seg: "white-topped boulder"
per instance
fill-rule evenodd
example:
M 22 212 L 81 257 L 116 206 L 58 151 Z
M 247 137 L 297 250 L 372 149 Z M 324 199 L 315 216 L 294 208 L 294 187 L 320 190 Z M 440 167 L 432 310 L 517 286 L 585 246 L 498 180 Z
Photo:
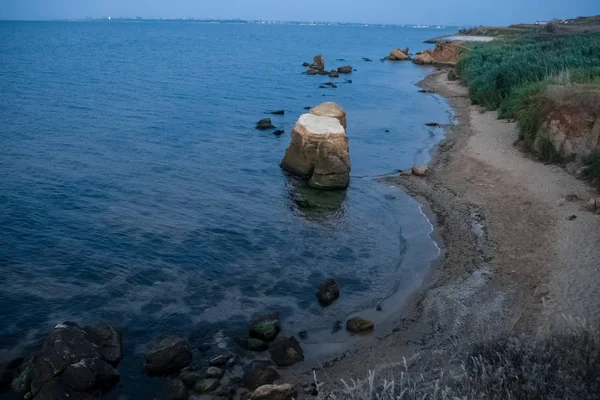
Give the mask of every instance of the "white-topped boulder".
M 346 188 L 349 183 L 350 164 L 348 142 L 345 130 L 337 118 L 308 114 L 303 114 L 298 120 L 291 133 L 291 142 L 286 152 L 281 165 L 284 169 L 298 175 L 309 178 L 309 185 L 316 188 L 325 189 L 339 189 Z
M 346 119 L 346 113 L 344 109 L 336 103 L 332 102 L 325 102 L 311 109 L 310 108 L 310 113 L 314 115 L 335 118 L 339 121 L 343 128 L 345 129 L 347 128 Z

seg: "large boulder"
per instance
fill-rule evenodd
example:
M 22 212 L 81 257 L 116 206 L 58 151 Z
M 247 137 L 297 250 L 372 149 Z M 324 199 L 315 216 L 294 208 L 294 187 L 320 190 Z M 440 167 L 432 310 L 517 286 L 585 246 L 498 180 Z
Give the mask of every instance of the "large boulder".
M 299 343 L 295 337 L 291 337 L 287 338 L 283 337 L 280 338 L 272 344 L 269 350 L 272 359 L 278 366 L 287 367 L 304 360 L 304 356 L 303 351 Z
M 322 306 L 327 306 L 334 302 L 339 296 L 339 288 L 337 282 L 333 279 L 328 279 L 322 283 L 319 287 L 317 293 L 317 297 L 319 301 Z
M 406 61 L 411 59 L 409 55 L 404 53 L 401 49 L 395 49 L 391 51 L 389 56 L 389 60 L 394 61 Z
M 429 50 L 427 50 L 421 54 L 416 56 L 412 61 L 413 63 L 421 65 L 429 65 L 434 64 L 436 63 L 436 59 L 434 58 Z
M 184 339 L 176 337 L 169 337 L 151 346 L 145 357 L 145 361 L 144 368 L 147 374 L 152 376 L 167 375 L 178 372 L 189 365 L 192 360 L 192 352 L 189 343 Z
M 121 360 L 123 353 L 120 334 L 117 329 L 109 325 L 96 325 L 82 328 L 71 321 L 56 325 L 45 341 L 42 350 L 31 362 L 31 368 L 26 368 L 21 376 L 13 382 L 16 390 L 22 393 L 27 390 L 27 382 L 31 381 L 29 390 L 35 399 L 75 398 L 80 399 L 98 399 L 119 382 L 119 373 L 115 368 Z
M 346 113 L 344 109 L 336 103 L 332 102 L 326 102 L 318 105 L 310 109 L 310 113 L 314 115 L 321 116 L 329 117 L 338 119 L 338 120 L 344 129 L 347 129 Z
M 309 178 L 309 185 L 314 188 L 325 189 L 342 189 L 347 187 L 349 183 L 351 166 L 349 156 L 348 139 L 344 128 L 336 118 L 325 116 L 313 115 L 315 109 L 311 109 L 311 114 L 305 114 L 301 116 L 292 131 L 290 145 L 287 150 L 281 165 L 284 169 L 301 176 Z
M 264 385 L 257 388 L 254 392 L 249 395 L 249 400 L 290 400 L 298 398 L 298 392 L 296 388 L 290 384 L 272 385 Z

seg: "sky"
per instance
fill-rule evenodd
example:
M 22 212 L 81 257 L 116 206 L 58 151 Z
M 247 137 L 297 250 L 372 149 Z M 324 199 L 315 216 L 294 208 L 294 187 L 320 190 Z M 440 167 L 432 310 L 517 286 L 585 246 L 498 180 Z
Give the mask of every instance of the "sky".
M 22 19 L 29 20 L 68 19 L 109 16 L 113 17 L 180 18 L 265 20 L 292 21 L 323 21 L 398 24 L 479 25 L 505 26 L 509 24 L 556 18 L 567 18 L 600 14 L 600 0 L 390 0 L 117 0 L 0 0 L 0 19 Z

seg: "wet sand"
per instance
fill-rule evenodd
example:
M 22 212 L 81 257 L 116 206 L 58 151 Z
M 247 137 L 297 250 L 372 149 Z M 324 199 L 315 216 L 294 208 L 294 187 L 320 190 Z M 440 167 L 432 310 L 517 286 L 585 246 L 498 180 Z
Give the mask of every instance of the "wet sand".
M 429 283 L 413 295 L 388 329 L 375 327 L 377 333 L 363 337 L 356 345 L 332 360 L 315 360 L 308 354 L 303 370 L 285 370 L 284 379 L 305 383 L 312 381 L 312 373 L 307 367 L 315 367 L 319 379 L 326 383 L 326 390 L 340 388 L 340 381 L 366 377 L 367 371 L 406 360 L 408 365 L 417 365 L 423 371 L 451 362 L 453 355 L 472 343 L 497 335 L 516 334 L 538 334 L 566 317 L 584 318 L 593 323 L 600 322 L 600 216 L 583 209 L 584 204 L 596 191 L 558 166 L 540 163 L 514 144 L 518 137 L 516 124 L 497 119 L 497 113 L 486 111 L 470 104 L 467 90 L 460 83 L 447 81 L 445 70 L 427 77 L 420 85 L 446 98 L 455 111 L 457 124 L 446 126 L 447 137 L 434 151 L 431 174 L 426 178 L 411 176 L 386 178 L 384 182 L 400 187 L 422 203 L 443 245 L 442 265 L 434 271 Z

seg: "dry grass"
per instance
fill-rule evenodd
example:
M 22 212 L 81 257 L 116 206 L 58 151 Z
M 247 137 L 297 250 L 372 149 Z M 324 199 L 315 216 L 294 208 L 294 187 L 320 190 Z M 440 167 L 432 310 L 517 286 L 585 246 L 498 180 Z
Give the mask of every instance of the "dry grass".
M 522 337 L 507 337 L 481 343 L 466 351 L 454 366 L 442 361 L 438 369 L 424 371 L 414 370 L 403 363 L 382 368 L 376 372 L 370 372 L 366 379 L 346 382 L 343 389 L 330 393 L 321 390 L 320 399 L 351 400 L 437 400 L 480 399 L 500 400 L 521 399 L 600 399 L 600 335 L 598 330 L 582 323 L 571 323 L 569 327 L 541 339 Z

